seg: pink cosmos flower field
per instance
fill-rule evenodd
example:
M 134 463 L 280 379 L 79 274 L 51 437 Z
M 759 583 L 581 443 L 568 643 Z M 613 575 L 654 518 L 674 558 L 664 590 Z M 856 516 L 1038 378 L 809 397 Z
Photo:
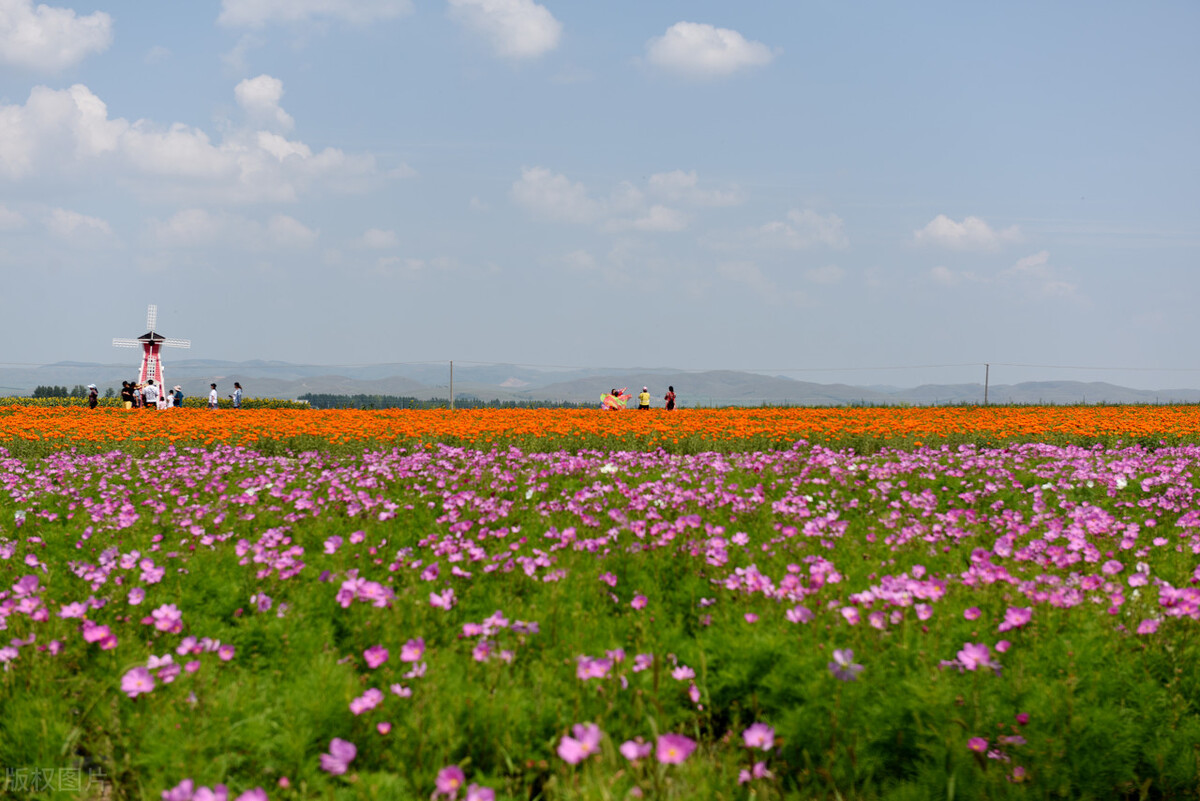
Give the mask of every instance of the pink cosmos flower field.
M 313 452 L 271 457 L 246 448 L 166 449 L 156 455 L 58 453 L 35 461 L 0 455 L 0 753 L 5 793 L 21 798 L 35 769 L 84 778 L 78 788 L 55 788 L 53 798 L 259 801 L 263 799 L 916 798 L 1049 798 L 1183 797 L 1197 787 L 1196 743 L 1200 741 L 1200 448 L 964 447 L 854 453 L 797 443 L 787 450 L 738 453 L 484 451 L 444 446 L 331 456 Z

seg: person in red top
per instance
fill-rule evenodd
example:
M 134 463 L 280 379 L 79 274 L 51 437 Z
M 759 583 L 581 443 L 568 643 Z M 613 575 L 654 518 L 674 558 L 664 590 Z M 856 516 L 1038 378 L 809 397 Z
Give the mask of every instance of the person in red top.
M 676 398 L 673 386 L 668 386 L 668 392 L 664 397 L 666 411 L 670 411 L 675 409 L 675 404 Z

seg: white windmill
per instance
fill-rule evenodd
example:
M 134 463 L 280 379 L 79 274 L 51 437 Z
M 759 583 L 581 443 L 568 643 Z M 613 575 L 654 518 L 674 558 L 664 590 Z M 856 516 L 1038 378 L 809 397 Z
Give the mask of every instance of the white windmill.
M 190 340 L 167 338 L 154 331 L 157 321 L 157 306 L 152 304 L 147 309 L 146 333 L 136 339 L 114 338 L 111 343 L 115 347 L 134 348 L 140 346 L 143 350 L 143 358 L 138 377 L 138 383 L 145 383 L 152 378 L 158 386 L 165 386 L 161 356 L 162 346 L 186 349 L 190 347 Z

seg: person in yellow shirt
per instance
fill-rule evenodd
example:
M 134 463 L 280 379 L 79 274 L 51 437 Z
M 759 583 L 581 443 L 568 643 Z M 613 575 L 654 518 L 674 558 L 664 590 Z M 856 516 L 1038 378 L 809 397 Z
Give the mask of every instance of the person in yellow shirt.
M 638 397 L 638 410 L 646 410 L 650 409 L 650 395 L 647 387 L 644 386 Z

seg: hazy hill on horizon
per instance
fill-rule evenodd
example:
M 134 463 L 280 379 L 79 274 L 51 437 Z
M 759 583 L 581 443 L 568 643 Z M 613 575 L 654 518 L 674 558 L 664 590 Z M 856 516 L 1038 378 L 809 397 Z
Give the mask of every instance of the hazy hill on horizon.
M 681 406 L 769 405 L 925 405 L 983 403 L 982 383 L 929 384 L 908 388 L 815 383 L 733 370 L 689 371 L 667 368 L 600 369 L 550 371 L 515 365 L 468 365 L 454 368 L 454 391 L 456 398 L 511 401 L 567 401 L 598 404 L 600 396 L 615 387 L 627 387 L 635 396 L 642 386 L 648 386 L 655 405 L 659 405 L 668 385 L 674 384 Z M 204 395 L 213 381 L 225 397 L 236 380 L 244 384 L 247 396 L 293 399 L 306 394 L 406 396 L 425 400 L 450 397 L 450 372 L 448 364 L 380 364 L 337 367 L 257 360 L 241 362 L 195 359 L 166 363 L 167 384 L 180 384 L 187 395 Z M 995 404 L 1156 403 L 1200 403 L 1200 389 L 1139 390 L 1103 382 L 1039 381 L 989 386 L 988 401 Z M 0 368 L 0 395 L 29 395 L 37 385 L 71 386 L 96 382 L 102 392 L 108 387 L 119 389 L 121 381 L 136 376 L 136 367 L 64 362 L 37 367 Z

